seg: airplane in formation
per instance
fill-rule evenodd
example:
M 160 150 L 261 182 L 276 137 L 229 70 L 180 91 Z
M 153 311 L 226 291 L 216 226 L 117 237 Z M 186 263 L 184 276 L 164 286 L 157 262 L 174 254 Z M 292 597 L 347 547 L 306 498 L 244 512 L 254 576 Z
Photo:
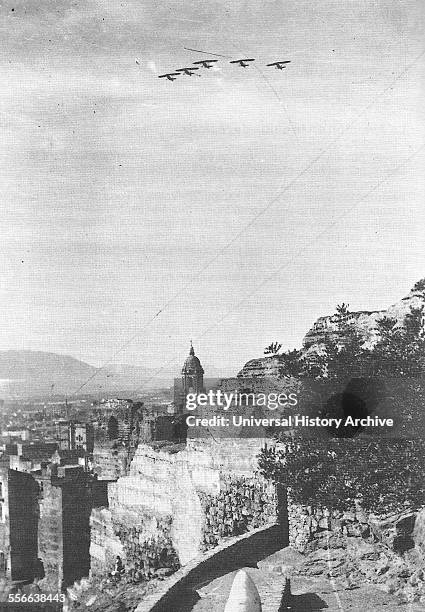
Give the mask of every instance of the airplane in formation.
M 281 70 L 287 67 L 285 66 L 292 61 L 289 60 L 285 60 L 283 61 L 274 62 L 266 65 L 269 67 L 274 67 L 277 69 Z
M 180 73 L 165 73 L 167 74 L 159 75 L 158 78 L 165 78 L 169 80 L 170 81 L 174 81 L 177 79 L 174 77 L 180 76 Z
M 208 69 L 213 67 L 212 64 L 219 61 L 217 59 L 213 59 L 211 60 L 203 60 L 194 62 L 192 63 L 196 65 L 198 64 L 203 66 L 203 67 Z
M 190 76 L 194 76 L 196 71 L 202 67 L 207 69 L 212 68 L 214 63 L 220 61 L 216 59 L 210 59 L 206 60 L 201 60 L 193 62 L 194 65 L 190 67 L 180 68 L 171 73 L 167 73 L 159 76 L 158 78 L 165 78 L 171 81 L 176 80 L 176 77 L 183 74 Z M 228 63 L 237 64 L 241 67 L 245 68 L 250 66 L 250 63 L 256 60 L 253 58 L 244 58 L 236 60 L 232 60 Z M 273 67 L 279 70 L 285 69 L 287 64 L 291 63 L 291 60 L 281 60 L 283 61 L 278 61 L 267 64 L 267 67 Z M 135 63 L 139 64 L 138 59 Z
M 254 59 L 250 58 L 252 59 L 245 59 L 233 60 L 228 63 L 234 64 L 238 64 L 242 67 L 245 68 L 249 66 L 250 65 L 249 62 L 252 62 L 256 60 Z
M 199 67 L 188 67 L 186 68 L 181 68 L 176 70 L 176 72 L 182 73 L 187 75 L 189 76 L 193 76 L 195 73 L 192 71 L 199 70 Z

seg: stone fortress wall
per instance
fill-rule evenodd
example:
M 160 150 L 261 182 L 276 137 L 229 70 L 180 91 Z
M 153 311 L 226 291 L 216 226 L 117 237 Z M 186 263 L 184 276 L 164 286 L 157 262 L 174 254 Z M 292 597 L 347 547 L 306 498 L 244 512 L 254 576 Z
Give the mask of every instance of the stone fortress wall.
M 187 447 L 165 444 L 156 448 L 143 444 L 138 446 L 127 475 L 108 485 L 109 508 L 94 508 L 91 517 L 91 572 L 93 576 L 102 575 L 111 570 L 117 555 L 121 556 L 128 572 L 136 581 L 171 572 L 192 560 L 203 551 L 216 546 L 224 538 L 237 535 L 276 521 L 276 497 L 274 487 L 266 482 L 256 473 L 256 458 L 265 440 L 257 439 L 215 441 L 211 439 L 189 440 Z
M 214 562 L 229 561 L 232 549 L 227 550 L 227 544 L 246 540 L 246 549 L 252 555 L 260 549 L 269 530 L 273 530 L 273 542 L 278 544 L 276 550 L 289 545 L 303 554 L 304 561 L 299 569 L 302 575 L 336 579 L 349 587 L 369 582 L 400 597 L 401 601 L 415 601 L 425 589 L 425 511 L 413 512 L 406 511 L 393 516 L 376 516 L 367 514 L 358 506 L 347 512 L 296 505 L 286 492 L 267 483 L 257 473 L 257 456 L 266 439 L 221 439 L 204 438 L 188 440 L 187 446 L 167 444 L 139 445 L 127 474 L 109 485 L 109 507 L 93 509 L 91 517 L 91 575 L 102 579 L 113 567 L 117 554 L 123 559 L 127 579 L 136 583 L 154 578 L 163 578 L 181 568 L 175 575 L 175 579 L 192 572 L 201 582 L 206 558 L 213 554 Z M 159 589 L 163 596 L 170 598 L 176 587 L 173 575 Z

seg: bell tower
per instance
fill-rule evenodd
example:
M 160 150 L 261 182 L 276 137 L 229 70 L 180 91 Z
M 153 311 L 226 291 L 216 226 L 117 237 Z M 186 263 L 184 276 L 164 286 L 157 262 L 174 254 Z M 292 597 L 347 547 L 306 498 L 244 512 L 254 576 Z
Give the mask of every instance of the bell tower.
M 203 379 L 204 371 L 199 359 L 195 354 L 193 346 L 191 341 L 190 350 L 182 369 L 182 378 L 184 398 L 186 398 L 188 393 L 200 393 L 204 391 L 204 386 Z

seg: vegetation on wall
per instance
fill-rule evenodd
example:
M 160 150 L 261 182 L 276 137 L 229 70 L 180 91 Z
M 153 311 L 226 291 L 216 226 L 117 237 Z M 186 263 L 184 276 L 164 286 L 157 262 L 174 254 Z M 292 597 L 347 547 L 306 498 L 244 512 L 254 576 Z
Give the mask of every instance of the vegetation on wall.
M 130 582 L 137 583 L 149 580 L 166 572 L 171 573 L 177 570 L 180 566 L 177 554 L 173 546 L 170 535 L 171 519 L 164 518 L 157 520 L 156 534 L 147 535 L 144 526 L 129 526 L 119 523 L 114 526 L 114 531 L 121 541 L 125 552 L 125 576 Z M 152 516 L 146 519 L 151 520 Z
M 200 498 L 205 514 L 205 520 L 203 530 L 203 546 L 204 550 L 214 547 L 225 537 L 236 536 L 263 525 L 272 520 L 276 512 L 276 502 L 275 495 L 266 484 L 246 478 L 233 478 L 228 480 L 223 490 L 216 495 L 200 494 Z

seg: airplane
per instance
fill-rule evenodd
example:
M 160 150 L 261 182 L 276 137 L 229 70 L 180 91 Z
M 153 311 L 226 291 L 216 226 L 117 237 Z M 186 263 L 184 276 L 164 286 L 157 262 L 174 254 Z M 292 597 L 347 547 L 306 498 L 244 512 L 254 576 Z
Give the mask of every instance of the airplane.
M 197 70 L 200 68 L 198 67 L 187 67 L 189 68 L 185 68 L 177 69 L 176 72 L 183 73 L 189 76 L 193 76 L 195 74 L 191 71 Z
M 212 63 L 218 62 L 218 60 L 217 59 L 214 59 L 210 60 L 204 60 L 193 62 L 193 64 L 199 64 L 208 69 L 211 68 L 212 68 Z
M 234 60 L 229 62 L 229 63 L 236 64 L 240 64 L 240 66 L 245 68 L 249 66 L 250 65 L 246 62 L 252 62 L 256 60 L 254 59 L 242 59 L 238 60 Z
M 269 66 L 273 66 L 277 69 L 281 70 L 285 68 L 286 68 L 286 64 L 291 62 L 291 60 L 286 60 L 284 61 L 280 61 L 268 64 L 266 65 Z
M 166 73 L 168 74 L 159 75 L 158 78 L 166 78 L 170 81 L 174 81 L 177 79 L 172 77 L 176 77 L 180 75 L 180 73 Z

